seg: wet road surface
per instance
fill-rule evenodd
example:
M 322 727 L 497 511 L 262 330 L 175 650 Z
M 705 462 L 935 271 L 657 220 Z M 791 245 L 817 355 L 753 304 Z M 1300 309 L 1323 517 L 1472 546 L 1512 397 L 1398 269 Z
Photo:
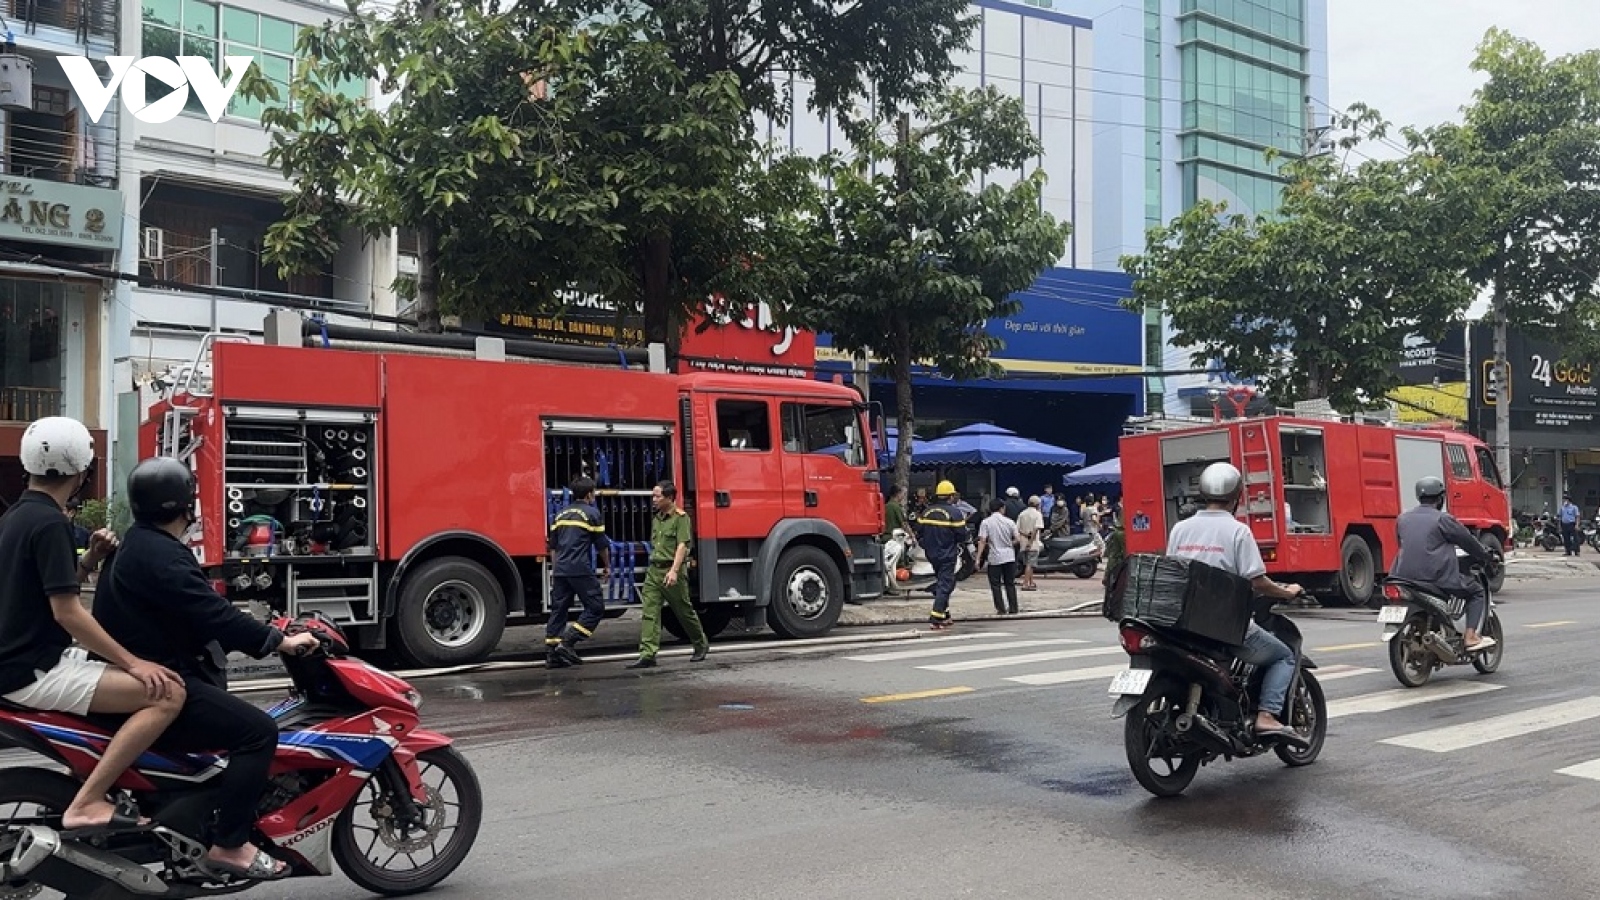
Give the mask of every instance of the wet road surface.
M 1591 897 L 1600 868 L 1592 837 L 1600 821 L 1600 674 L 1594 663 L 1600 619 L 1593 578 L 1510 584 L 1499 609 L 1507 631 L 1506 660 L 1493 677 L 1454 666 L 1421 690 L 1406 691 L 1392 678 L 1372 614 L 1324 610 L 1298 616 L 1331 704 L 1328 742 L 1318 764 L 1294 771 L 1270 757 L 1207 766 L 1183 798 L 1156 801 L 1135 784 L 1123 760 L 1121 720 L 1110 719 L 1106 683 L 1125 662 L 1110 624 L 1098 619 L 993 622 L 908 641 L 717 654 L 701 665 L 663 653 L 660 669 L 630 673 L 615 661 L 555 672 L 539 669 L 423 680 L 425 725 L 457 737 L 484 783 L 488 807 L 480 843 L 460 871 L 430 896 L 472 898 L 1048 898 L 1450 898 Z M 340 877 L 259 888 L 249 896 L 353 898 L 363 893 Z

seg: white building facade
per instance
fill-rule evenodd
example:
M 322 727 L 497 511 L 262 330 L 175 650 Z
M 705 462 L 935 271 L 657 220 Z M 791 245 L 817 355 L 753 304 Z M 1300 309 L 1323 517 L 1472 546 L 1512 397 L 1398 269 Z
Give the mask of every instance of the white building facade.
M 261 103 L 236 97 L 215 124 L 192 92 L 183 112 L 166 123 L 144 124 L 120 104 L 123 251 L 118 260 L 120 272 L 148 279 L 143 287 L 131 280 L 118 283 L 110 331 L 117 408 L 118 476 L 136 461 L 136 429 L 155 377 L 192 363 L 207 332 L 257 338 L 273 298 L 312 299 L 325 312 L 394 314 L 395 241 L 370 240 L 352 231 L 334 260 L 319 273 L 283 279 L 265 258 L 264 237 L 268 226 L 282 218 L 287 181 L 266 162 L 271 136 L 260 124 Z M 294 46 L 300 29 L 346 15 L 343 4 L 296 0 L 142 0 L 121 25 L 125 56 L 205 56 L 215 61 L 221 78 L 227 56 L 248 57 L 277 87 L 281 102 L 288 102 L 288 84 L 300 62 Z M 353 82 L 340 88 L 353 97 L 371 99 L 373 85 Z M 256 302 L 219 298 L 208 292 L 213 287 L 248 293 Z M 154 80 L 148 82 L 146 102 L 156 102 L 167 90 Z

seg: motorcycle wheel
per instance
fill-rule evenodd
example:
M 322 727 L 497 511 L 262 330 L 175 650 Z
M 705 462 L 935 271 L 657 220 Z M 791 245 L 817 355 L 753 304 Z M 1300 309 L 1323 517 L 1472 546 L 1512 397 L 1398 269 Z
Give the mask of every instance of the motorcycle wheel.
M 1392 671 L 1403 686 L 1410 688 L 1419 688 L 1428 683 L 1434 670 L 1433 655 L 1421 642 L 1426 620 L 1420 615 L 1415 615 L 1407 620 L 1389 642 L 1389 658 Z
M 1490 608 L 1485 621 L 1483 635 L 1494 638 L 1496 642 L 1495 646 L 1485 653 L 1472 656 L 1472 665 L 1480 674 L 1492 674 L 1498 669 L 1503 659 L 1504 649 L 1504 639 L 1502 626 L 1498 615 Z
M 1275 748 L 1276 755 L 1288 766 L 1299 767 L 1309 765 L 1316 761 L 1325 741 L 1327 726 L 1326 700 L 1320 685 L 1310 670 L 1304 670 L 1295 695 L 1292 699 L 1289 725 L 1309 740 L 1309 746 L 1302 750 L 1280 742 Z
M 1538 542 L 1542 549 L 1549 552 L 1561 546 L 1561 539 L 1548 534 L 1544 534 L 1539 537 Z
M 357 825 L 353 816 L 358 807 L 369 812 L 383 804 L 384 788 L 379 778 L 371 778 L 360 794 L 349 803 L 334 823 L 333 854 L 341 870 L 361 888 L 381 895 L 398 896 L 428 890 L 444 880 L 465 860 L 474 843 L 482 821 L 483 803 L 480 784 L 468 761 L 452 747 L 445 747 L 418 754 L 417 761 L 431 801 L 423 810 L 427 821 L 427 832 L 417 837 L 402 837 L 389 821 L 381 821 L 373 814 L 374 826 Z M 454 805 L 459 817 L 444 846 L 426 861 L 409 869 L 391 870 L 385 867 L 399 858 L 408 862 L 420 851 L 432 848 L 447 824 L 442 821 L 451 805 L 443 792 L 448 785 L 456 794 Z M 375 850 L 390 857 L 381 865 L 367 856 Z M 444 778 L 435 785 L 429 776 L 434 769 L 444 773 Z
M 1072 574 L 1081 579 L 1089 579 L 1094 576 L 1098 569 L 1098 561 L 1078 565 L 1070 570 Z
M 955 577 L 957 581 L 964 581 L 976 572 L 976 559 L 968 550 L 963 549 L 959 560 Z
M 1125 723 L 1125 750 L 1130 769 L 1141 786 L 1157 797 L 1173 797 L 1184 792 L 1197 774 L 1202 760 L 1200 753 L 1196 751 L 1174 757 L 1172 753 L 1174 741 L 1170 731 L 1172 720 L 1183 707 L 1184 690 L 1174 682 L 1168 689 L 1129 710 Z M 1150 708 L 1164 699 L 1167 705 L 1161 712 L 1152 714 Z M 1165 764 L 1166 773 L 1157 771 L 1157 762 Z M 1158 752 L 1160 757 L 1151 759 Z
M 34 768 L 14 768 L 0 771 L 0 826 L 6 826 L 19 819 L 56 829 L 60 829 L 60 815 L 70 804 L 78 789 L 78 783 L 62 773 Z M 25 879 L 0 881 L 0 898 L 37 896 L 45 888 L 41 885 Z M 0 854 L 9 859 L 17 841 L 14 834 L 0 837 Z

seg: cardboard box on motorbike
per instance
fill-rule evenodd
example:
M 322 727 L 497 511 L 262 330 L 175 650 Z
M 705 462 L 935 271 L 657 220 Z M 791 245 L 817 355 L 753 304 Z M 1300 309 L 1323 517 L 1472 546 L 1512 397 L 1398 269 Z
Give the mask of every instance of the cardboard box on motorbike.
M 1253 590 L 1249 581 L 1226 571 L 1199 561 L 1153 554 L 1134 554 L 1114 572 L 1103 603 L 1102 616 L 1114 622 L 1135 617 L 1155 626 L 1180 630 L 1211 640 L 1236 646 L 1242 643 L 1251 618 Z

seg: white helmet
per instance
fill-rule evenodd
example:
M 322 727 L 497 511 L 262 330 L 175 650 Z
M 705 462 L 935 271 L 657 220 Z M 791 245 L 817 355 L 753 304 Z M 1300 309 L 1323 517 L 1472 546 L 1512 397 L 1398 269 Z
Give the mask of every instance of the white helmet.
M 1242 484 L 1242 476 L 1239 470 L 1229 463 L 1217 462 L 1205 468 L 1199 478 L 1199 494 L 1204 500 L 1212 502 L 1231 502 L 1238 497 Z
M 82 423 L 69 417 L 56 416 L 39 419 L 28 426 L 21 440 L 20 459 L 24 470 L 31 475 L 41 477 L 61 477 L 79 474 L 88 469 L 94 458 L 94 447 L 92 435 Z

